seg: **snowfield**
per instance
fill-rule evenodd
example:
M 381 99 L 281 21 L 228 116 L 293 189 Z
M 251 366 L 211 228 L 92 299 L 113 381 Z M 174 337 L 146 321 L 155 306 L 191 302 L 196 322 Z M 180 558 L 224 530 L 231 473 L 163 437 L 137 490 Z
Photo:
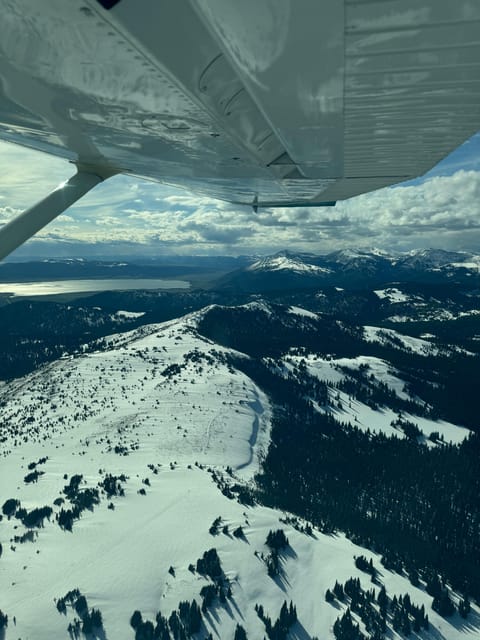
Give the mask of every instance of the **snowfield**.
M 9 425 L 5 435 L 4 450 L 8 451 L 14 442 L 26 437 L 39 445 L 38 451 L 41 456 L 46 434 L 60 448 L 67 446 L 72 439 L 79 439 L 85 448 L 95 442 L 106 454 L 116 446 L 128 449 L 139 446 L 147 453 L 184 463 L 196 460 L 202 463 L 242 467 L 245 473 L 256 471 L 256 456 L 268 446 L 269 408 L 267 397 L 244 374 L 230 368 L 223 360 L 227 350 L 200 337 L 195 330 L 195 315 L 182 320 L 153 325 L 106 339 L 107 349 L 49 365 L 30 376 L 0 387 L 0 400 L 3 404 L 2 417 Z
M 229 351 L 197 335 L 198 313 L 181 319 L 106 338 L 103 349 L 47 365 L 29 376 L 1 385 L 0 462 L 0 508 L 12 497 L 28 511 L 48 505 L 53 510 L 40 527 L 25 527 L 17 518 L 4 515 L 0 522 L 0 608 L 10 619 L 3 640 L 47 640 L 76 637 L 67 631 L 76 614 L 70 605 L 60 614 L 55 603 L 76 587 L 87 599 L 88 607 L 101 610 L 103 627 L 96 636 L 79 634 L 77 638 L 96 637 L 111 640 L 133 640 L 136 634 L 128 622 L 136 609 L 153 622 L 158 611 L 168 617 L 184 600 L 201 602 L 200 590 L 213 582 L 195 569 L 197 560 L 209 549 L 216 548 L 231 595 L 223 603 L 217 598 L 203 615 L 202 630 L 193 637 L 199 640 L 211 633 L 214 639 L 233 640 L 237 623 L 243 625 L 250 640 L 266 637 L 265 627 L 255 611 L 256 603 L 275 621 L 285 600 L 296 605 L 299 620 L 291 627 L 290 639 L 333 638 L 332 625 L 346 609 L 346 604 L 325 602 L 325 591 L 353 576 L 360 578 L 363 589 L 381 588 L 353 564 L 356 555 L 372 559 L 389 596 L 409 593 L 414 604 L 425 606 L 432 627 L 420 637 L 435 640 L 461 640 L 475 637 L 479 629 L 455 616 L 448 622 L 431 610 L 431 599 L 421 585 L 414 588 L 406 578 L 384 569 L 377 555 L 350 542 L 343 536 L 301 531 L 305 523 L 291 520 L 283 513 L 262 506 L 247 506 L 225 496 L 218 488 L 218 478 L 234 476 L 233 482 L 250 483 L 269 444 L 271 408 L 267 397 L 247 376 L 231 367 L 224 357 Z M 69 529 L 56 522 L 61 511 L 69 508 L 68 487 L 78 481 L 79 491 L 98 491 L 98 502 L 83 510 Z M 366 359 L 328 361 L 309 358 L 308 372 L 332 383 L 344 375 L 339 367 L 359 367 Z M 265 543 L 269 531 L 282 528 L 290 543 L 280 555 L 281 571 L 276 577 L 269 577 L 265 560 L 270 551 Z M 367 358 L 371 370 L 401 396 L 404 384 L 384 361 Z M 375 419 L 359 404 L 345 401 L 345 415 L 361 422 Z M 462 433 L 457 426 L 432 423 L 437 431 Z M 220 517 L 219 531 L 210 533 L 213 521 Z M 31 541 L 14 540 L 32 530 Z M 474 604 L 471 619 L 478 620 L 479 610 Z M 294 365 L 294 356 L 285 358 L 285 367 Z M 115 477 L 113 490 L 107 479 Z M 241 526 L 243 536 L 233 535 Z M 388 638 L 402 638 L 392 631 Z
M 375 410 L 363 403 L 350 397 L 344 392 L 335 388 L 335 384 L 344 380 L 349 369 L 353 371 L 357 370 L 361 367 L 368 367 L 368 375 L 373 375 L 376 383 L 383 383 L 401 399 L 418 401 L 418 398 L 412 397 L 404 390 L 405 383 L 391 365 L 383 360 L 370 356 L 359 356 L 355 358 L 341 358 L 326 360 L 311 354 L 307 356 L 287 356 L 284 361 L 284 367 L 291 372 L 301 361 L 305 361 L 307 372 L 329 385 L 329 399 L 332 403 L 328 406 L 316 406 L 318 411 L 327 412 L 333 412 L 338 420 L 350 423 L 361 429 L 384 433 L 388 436 L 394 435 L 400 438 L 407 437 L 400 429 L 394 427 L 390 424 L 398 419 L 398 413 L 386 407 Z M 436 432 L 442 436 L 445 442 L 460 443 L 470 434 L 468 429 L 443 420 L 434 420 L 404 412 L 403 418 L 417 425 L 425 438 Z M 427 442 L 428 446 L 433 446 L 431 442 Z
M 465 355 L 474 356 L 474 353 L 455 345 L 443 345 L 440 347 L 424 339 L 402 334 L 392 329 L 370 326 L 364 326 L 364 335 L 366 340 L 372 342 L 377 342 L 394 348 L 401 349 L 423 356 L 435 355 L 454 353 L 461 353 Z
M 275 256 L 260 260 L 247 267 L 247 271 L 289 271 L 293 273 L 324 274 L 332 273 L 331 269 L 310 264 L 299 259 L 291 258 L 284 256 Z
M 309 317 L 315 319 L 317 319 L 319 314 L 310 311 L 296 306 L 290 306 L 287 312 L 297 315 L 305 317 Z
M 408 302 L 412 298 L 397 288 L 388 288 L 383 290 L 375 290 L 374 292 L 378 298 L 387 300 L 391 303 L 399 303 Z
M 209 549 L 216 548 L 225 574 L 231 586 L 232 596 L 223 606 L 217 601 L 204 618 L 204 632 L 195 637 L 204 638 L 209 631 L 216 638 L 231 640 L 239 622 L 253 639 L 263 639 L 266 630 L 253 609 L 259 603 L 274 620 L 283 602 L 292 600 L 296 606 L 299 620 L 292 628 L 291 638 L 332 637 L 331 629 L 336 618 L 346 609 L 343 605 L 325 603 L 324 595 L 337 581 L 344 582 L 352 576 L 360 578 L 363 588 L 373 587 L 369 577 L 354 566 L 354 556 L 363 555 L 372 560 L 390 596 L 409 593 L 413 602 L 427 609 L 433 632 L 424 636 L 452 640 L 465 637 L 463 631 L 430 610 L 431 599 L 422 589 L 414 588 L 405 578 L 384 570 L 378 556 L 355 545 L 342 536 L 326 536 L 314 530 L 311 537 L 281 522 L 282 514 L 263 507 L 247 507 L 226 498 L 219 492 L 208 473 L 197 468 L 162 469 L 155 475 L 140 463 L 141 453 L 109 465 L 112 472 L 121 469 L 131 474 L 125 486 L 127 496 L 113 499 L 114 510 L 108 509 L 105 501 L 92 512 L 87 512 L 74 526 L 72 533 L 63 531 L 52 522 L 40 529 L 37 541 L 5 549 L 0 580 L 2 606 L 11 621 L 5 639 L 42 640 L 68 637 L 67 628 L 75 613 L 69 608 L 65 616 L 57 612 L 55 600 L 78 587 L 90 605 L 102 611 L 106 637 L 118 640 L 133 640 L 135 634 L 128 623 L 132 613 L 138 609 L 145 619 L 154 620 L 158 611 L 167 616 L 183 601 L 196 599 L 200 603 L 199 592 L 211 581 L 188 568 Z M 83 471 L 90 486 L 99 477 L 93 460 L 69 460 L 61 452 L 45 464 L 45 475 L 30 492 L 29 504 L 51 502 L 61 485 L 63 470 Z M 269 553 L 265 543 L 268 531 L 283 528 L 290 544 L 282 558 L 282 575 L 275 579 L 269 577 L 261 555 Z M 213 536 L 208 532 L 212 523 L 219 515 L 229 531 Z M 14 534 L 13 521 L 2 522 L 3 540 Z M 136 472 L 150 479 L 145 496 L 136 491 L 143 486 Z M 241 525 L 245 539 L 236 539 L 231 532 Z
M 425 356 L 430 355 L 434 355 L 438 353 L 438 348 L 427 341 L 402 334 L 391 329 L 369 326 L 364 326 L 365 340 L 373 342 L 378 342 L 381 344 L 387 344 L 395 347 L 396 345 L 400 348 Z
M 425 311 L 417 312 L 414 316 L 400 315 L 395 315 L 385 318 L 390 322 L 399 322 L 403 323 L 408 322 L 429 322 L 433 321 L 437 322 L 442 321 L 448 321 L 457 320 L 461 318 L 480 315 L 480 310 L 476 309 L 472 309 L 456 313 L 456 314 L 446 309 L 436 309 L 434 312 L 430 311 Z

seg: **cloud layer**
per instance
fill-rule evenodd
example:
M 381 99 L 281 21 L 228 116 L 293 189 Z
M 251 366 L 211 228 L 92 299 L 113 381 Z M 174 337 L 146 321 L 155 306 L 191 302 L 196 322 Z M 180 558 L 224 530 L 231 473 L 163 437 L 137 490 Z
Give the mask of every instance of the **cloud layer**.
M 423 178 L 404 185 L 388 188 L 338 203 L 335 208 L 277 209 L 254 211 L 248 208 L 194 195 L 169 187 L 124 176 L 113 177 L 88 194 L 18 251 L 17 256 L 53 255 L 178 254 L 214 254 L 271 253 L 283 248 L 320 253 L 350 246 L 403 250 L 428 246 L 479 251 L 480 242 L 480 135 L 478 134 Z M 0 142 L 0 225 L 32 204 L 73 173 L 73 167 L 63 160 Z

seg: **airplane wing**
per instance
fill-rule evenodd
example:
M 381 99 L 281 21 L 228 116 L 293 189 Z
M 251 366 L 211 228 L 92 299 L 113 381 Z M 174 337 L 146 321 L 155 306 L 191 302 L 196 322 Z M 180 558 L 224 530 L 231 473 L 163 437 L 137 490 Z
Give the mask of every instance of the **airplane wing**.
M 182 187 L 217 198 L 254 206 L 299 206 L 327 204 L 421 175 L 480 128 L 480 3 L 467 0 L 161 0 L 0 0 L 0 138 L 67 158 L 83 172 L 102 179 L 117 173 L 126 173 Z

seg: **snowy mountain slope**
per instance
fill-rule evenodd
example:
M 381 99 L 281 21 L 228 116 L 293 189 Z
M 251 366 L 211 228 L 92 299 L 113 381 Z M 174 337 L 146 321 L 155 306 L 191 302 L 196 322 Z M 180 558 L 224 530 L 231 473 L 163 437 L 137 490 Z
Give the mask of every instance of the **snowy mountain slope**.
M 392 329 L 370 326 L 365 326 L 364 329 L 366 341 L 376 342 L 424 356 L 437 355 L 444 353 L 462 352 L 464 354 L 473 356 L 474 354 L 466 350 L 453 345 L 446 345 L 438 346 L 423 338 L 418 338 L 403 334 Z
M 418 250 L 412 250 L 398 257 L 398 262 L 404 266 L 408 265 L 409 267 L 433 269 L 448 266 L 459 267 L 463 267 L 471 261 L 475 262 L 478 257 L 471 253 L 463 252 L 448 251 L 440 249 L 422 249 Z
M 455 313 L 447 309 L 430 309 L 425 310 L 419 309 L 415 309 L 415 314 L 405 315 L 397 315 L 389 316 L 385 318 L 387 321 L 395 323 L 416 322 L 445 322 L 480 315 L 480 310 L 476 309 L 472 309 Z
M 353 424 L 361 429 L 402 438 L 407 436 L 399 428 L 391 425 L 398 420 L 398 411 L 385 407 L 374 409 L 334 386 L 347 378 L 349 370 L 355 371 L 363 367 L 372 375 L 377 383 L 385 384 L 400 399 L 418 401 L 419 399 L 411 396 L 405 390 L 405 382 L 398 377 L 399 373 L 383 360 L 369 356 L 360 356 L 353 358 L 326 359 L 310 354 L 306 356 L 286 356 L 283 363 L 287 370 L 294 371 L 301 363 L 305 363 L 306 372 L 329 385 L 329 403 L 325 406 L 316 405 L 318 410 L 324 412 L 333 412 L 337 419 Z M 461 443 L 468 435 L 470 430 L 443 420 L 435 420 L 403 411 L 402 418 L 416 425 L 426 439 L 433 433 L 438 433 L 444 442 Z
M 95 441 L 107 452 L 116 446 L 131 449 L 141 437 L 144 447 L 169 460 L 174 456 L 179 461 L 194 459 L 207 464 L 228 464 L 234 467 L 247 465 L 252 459 L 252 444 L 259 443 L 258 451 L 268 443 L 268 401 L 258 388 L 242 374 L 231 369 L 222 361 L 226 350 L 211 343 L 196 334 L 194 315 L 183 320 L 150 326 L 106 339 L 107 348 L 84 356 L 57 361 L 28 377 L 0 386 L 0 400 L 3 404 L 2 414 L 6 424 L 4 448 L 8 449 L 16 439 L 26 437 L 31 441 L 41 443 L 47 433 L 61 447 L 80 432 L 83 445 Z
M 322 257 L 326 260 L 350 268 L 355 267 L 360 268 L 364 265 L 375 263 L 385 268 L 388 264 L 399 272 L 410 270 L 422 271 L 448 269 L 462 269 L 478 271 L 480 255 L 464 252 L 457 252 L 438 249 L 421 249 L 400 253 L 390 254 L 384 251 L 373 248 L 371 249 L 346 249 L 333 252 Z
M 478 361 L 476 355 L 455 345 L 442 344 L 432 335 L 419 338 L 387 328 L 357 325 L 333 319 L 322 313 L 314 313 L 297 306 L 286 306 L 258 301 L 235 307 L 212 306 L 203 316 L 199 328 L 202 333 L 231 347 L 255 357 L 262 357 L 275 375 L 293 374 L 292 386 L 301 390 L 302 394 L 321 406 L 326 403 L 328 412 L 333 409 L 338 418 L 346 422 L 351 418 L 357 426 L 402 436 L 398 429 L 392 429 L 390 422 L 397 421 L 399 413 L 405 414 L 405 419 L 417 424 L 426 437 L 435 432 L 441 433 L 449 441 L 460 443 L 468 434 L 469 430 L 455 425 L 467 424 L 454 412 L 434 410 L 442 406 L 438 399 L 440 395 L 447 397 L 448 391 L 441 393 L 439 385 L 450 382 L 452 366 L 461 368 L 468 383 L 467 366 L 474 374 Z M 325 392 L 312 382 L 312 376 L 321 383 L 329 383 L 329 401 L 325 400 Z M 435 373 L 437 368 L 442 371 L 440 378 Z M 432 388 L 439 390 L 432 396 Z
M 246 271 L 289 271 L 294 273 L 307 274 L 324 274 L 331 273 L 330 269 L 324 267 L 320 267 L 305 261 L 305 260 L 298 256 L 292 256 L 284 252 L 283 253 L 261 259 L 246 267 Z
M 377 249 L 359 249 L 351 248 L 349 249 L 344 249 L 335 251 L 330 253 L 326 256 L 329 260 L 345 264 L 353 260 L 371 260 L 378 257 L 386 259 L 391 258 L 387 252 Z
M 222 495 L 206 466 L 221 474 L 229 465 L 241 482 L 250 481 L 269 442 L 270 402 L 258 387 L 224 358 L 230 351 L 197 334 L 197 322 L 209 310 L 177 320 L 108 338 L 100 350 L 83 356 L 60 360 L 22 379 L 1 385 L 0 509 L 4 511 L 0 526 L 0 609 L 10 617 L 5 640 L 41 640 L 75 637 L 67 628 L 79 616 L 69 604 L 65 614 L 57 611 L 56 602 L 76 587 L 87 599 L 88 607 L 101 610 L 104 624 L 95 636 L 112 640 L 132 639 L 136 636 L 128 621 L 135 610 L 153 622 L 158 611 L 167 617 L 185 600 L 201 602 L 200 590 L 213 582 L 196 569 L 198 559 L 211 548 L 216 548 L 231 596 L 222 603 L 218 596 L 204 614 L 199 640 L 211 633 L 214 638 L 233 640 L 236 625 L 240 623 L 254 640 L 266 637 L 266 629 L 254 609 L 258 603 L 274 621 L 284 601 L 293 601 L 299 616 L 288 637 L 300 640 L 333 638 L 332 625 L 346 610 L 347 602 L 325 602 L 325 591 L 353 576 L 360 578 L 363 589 L 378 591 L 383 583 L 390 597 L 408 592 L 414 604 L 425 607 L 430 619 L 431 629 L 418 635 L 429 640 L 460 640 L 479 632 L 479 613 L 476 606 L 466 622 L 456 614 L 449 622 L 430 609 L 432 600 L 421 583 L 417 589 L 404 577 L 384 569 L 378 555 L 352 544 L 342 535 L 325 535 L 313 528 L 310 535 L 295 529 L 295 522 L 285 523 L 285 515 L 267 507 L 247 506 Z M 280 573 L 270 578 L 266 564 L 271 551 L 265 543 L 270 530 L 283 529 L 290 543 L 280 554 Z M 324 380 L 343 374 L 335 366 L 357 368 L 365 361 L 345 358 L 332 363 L 309 360 L 308 367 Z M 401 397 L 403 383 L 381 359 L 368 359 L 375 374 Z M 372 583 L 369 575 L 355 567 L 354 555 L 372 559 L 378 573 L 379 584 Z M 286 312 L 303 323 L 314 319 L 295 307 Z M 274 316 L 267 304 L 253 302 L 248 309 Z M 19 501 L 9 518 L 4 507 L 11 498 Z M 217 517 L 222 519 L 216 536 L 208 532 Z M 43 517 L 33 511 L 47 506 L 53 511 Z M 78 516 L 67 517 L 78 506 L 82 507 Z M 401 638 L 401 634 L 391 631 L 388 638 Z M 245 538 L 233 534 L 241 526 Z
M 109 470 L 130 472 L 131 476 L 125 484 L 125 497 L 113 498 L 114 510 L 107 509 L 105 501 L 91 513 L 87 512 L 74 526 L 72 533 L 62 531 L 53 521 L 44 525 L 34 543 L 15 544 L 15 552 L 7 548 L 2 559 L 1 584 L 2 609 L 10 615 L 6 639 L 39 640 L 68 637 L 67 626 L 78 616 L 69 607 L 65 615 L 57 612 L 54 602 L 76 587 L 87 598 L 88 606 L 99 609 L 103 617 L 105 637 L 124 640 L 135 637 L 128 620 L 136 609 L 147 619 L 154 620 L 158 611 L 167 616 L 183 601 L 196 599 L 200 604 L 200 590 L 212 581 L 187 568 L 211 548 L 216 549 L 233 596 L 222 605 L 218 598 L 203 618 L 203 632 L 195 637 L 202 638 L 210 631 L 215 638 L 231 639 L 239 622 L 253 639 L 265 637 L 265 629 L 255 612 L 255 604 L 261 604 L 274 621 L 284 601 L 293 601 L 298 611 L 298 623 L 292 627 L 293 638 L 330 637 L 333 623 L 345 611 L 346 605 L 325 603 L 324 594 L 338 581 L 343 583 L 351 577 L 359 577 L 365 590 L 372 588 L 370 577 L 355 567 L 353 557 L 361 555 L 371 558 L 390 597 L 408 592 L 413 602 L 427 610 L 432 627 L 423 637 L 455 640 L 466 637 L 458 621 L 449 622 L 430 610 L 431 599 L 422 588 L 414 588 L 405 578 L 383 569 L 378 556 L 353 544 L 342 536 L 326 536 L 315 530 L 308 536 L 281 522 L 282 514 L 263 507 L 248 507 L 227 499 L 218 491 L 207 472 L 194 468 L 161 469 L 155 476 L 134 455 L 129 459 L 119 459 Z M 33 489 L 30 498 L 38 504 L 52 500 L 61 485 L 59 476 L 66 465 L 58 453 L 45 465 L 45 475 Z M 282 528 L 291 544 L 282 556 L 282 574 L 272 580 L 260 555 L 270 553 L 265 543 L 268 532 Z M 99 476 L 92 461 L 82 459 L 75 467 L 84 471 L 91 487 Z M 220 516 L 229 533 L 209 534 L 211 523 Z M 135 471 L 146 475 L 150 482 L 144 497 L 136 492 L 142 485 Z M 4 539 L 15 533 L 12 521 L 2 523 Z M 238 539 L 231 534 L 240 525 L 244 531 L 245 539 Z
M 0 562 L 0 608 L 11 617 L 7 637 L 37 638 L 66 637 L 66 620 L 57 614 L 52 600 L 79 586 L 103 612 L 108 638 L 133 638 L 128 621 L 135 607 L 151 613 L 160 607 L 158 572 L 163 565 L 163 595 L 168 601 L 169 586 L 166 563 L 195 562 L 212 544 L 203 541 L 199 519 L 205 518 L 205 536 L 218 508 L 232 504 L 222 496 L 207 474 L 194 466 L 194 462 L 234 467 L 246 479 L 258 468 L 258 458 L 268 444 L 269 404 L 265 396 L 247 377 L 223 363 L 224 350 L 196 335 L 193 316 L 180 321 L 151 326 L 107 339 L 105 350 L 56 362 L 23 379 L 1 385 L 3 458 L 0 467 L 0 506 L 13 497 L 28 511 L 48 505 L 54 510 L 41 528 L 20 526 L 18 519 L 2 517 L 0 531 L 4 552 Z M 107 509 L 107 495 L 73 522 L 73 534 L 61 529 L 55 520 L 66 504 L 63 488 L 78 474 L 89 489 L 95 489 L 109 474 L 126 477 L 126 499 L 116 501 L 116 510 Z M 192 585 L 171 595 L 172 609 L 193 590 L 198 598 L 198 576 Z M 15 542 L 13 538 L 28 531 L 33 531 L 34 542 Z M 40 475 L 28 482 L 29 463 Z M 161 563 L 156 564 L 161 539 Z M 177 464 L 182 470 L 170 477 Z M 187 534 L 179 543 L 180 532 Z
M 405 335 L 391 329 L 369 326 L 364 327 L 366 341 L 377 342 L 384 344 L 389 344 L 405 350 L 408 350 L 424 356 L 438 353 L 438 348 L 426 340 Z

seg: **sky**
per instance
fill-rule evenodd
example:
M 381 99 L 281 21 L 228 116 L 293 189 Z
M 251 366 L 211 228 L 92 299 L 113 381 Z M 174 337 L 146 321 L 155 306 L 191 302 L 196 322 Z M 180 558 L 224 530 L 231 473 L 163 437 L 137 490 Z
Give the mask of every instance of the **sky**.
M 116 176 L 98 186 L 11 255 L 15 259 L 29 259 L 35 257 L 120 257 L 180 255 L 267 255 L 284 249 L 321 254 L 344 248 L 378 248 L 389 251 L 404 251 L 429 247 L 480 252 L 480 134 L 479 132 L 424 176 L 398 186 L 390 187 L 340 202 L 333 208 L 284 208 L 260 210 L 256 213 L 250 208 L 198 196 L 182 190 L 126 176 Z M 0 225 L 39 200 L 74 173 L 72 165 L 64 160 L 0 141 Z

